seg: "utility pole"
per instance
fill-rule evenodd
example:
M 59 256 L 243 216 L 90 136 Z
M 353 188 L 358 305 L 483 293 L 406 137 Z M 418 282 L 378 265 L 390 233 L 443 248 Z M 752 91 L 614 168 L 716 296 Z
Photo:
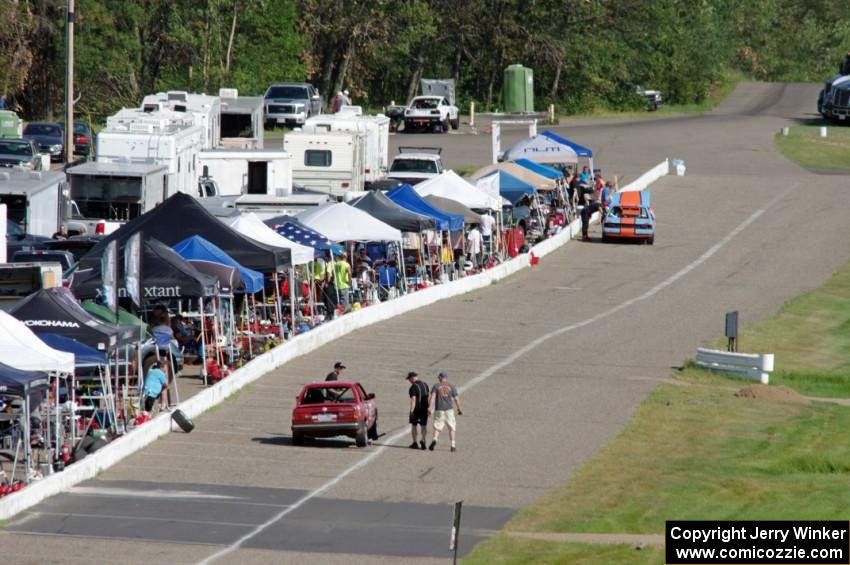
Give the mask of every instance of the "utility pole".
M 73 69 L 74 61 L 74 36 L 75 0 L 67 0 L 66 19 L 66 52 L 65 103 L 65 141 L 64 145 L 65 157 L 65 163 L 73 162 L 74 142 L 74 73 Z

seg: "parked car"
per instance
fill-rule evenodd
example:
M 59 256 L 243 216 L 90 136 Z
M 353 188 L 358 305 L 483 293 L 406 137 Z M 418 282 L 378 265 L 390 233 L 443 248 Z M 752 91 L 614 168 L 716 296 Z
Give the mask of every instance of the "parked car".
M 455 129 L 459 128 L 458 108 L 448 102 L 444 96 L 419 96 L 412 99 L 404 113 L 404 132 L 411 132 L 420 130 L 448 132 L 450 128 Z
M 663 99 L 661 91 L 655 90 L 646 90 L 639 86 L 636 89 L 638 95 L 642 97 L 646 100 L 648 111 L 657 111 L 663 104 Z
M 7 254 L 7 260 L 11 259 L 18 251 L 26 251 L 44 248 L 45 244 L 51 238 L 26 233 L 19 223 L 7 219 L 7 232 L 6 236 Z
M 15 252 L 9 262 L 16 263 L 27 263 L 58 262 L 62 267 L 63 273 L 67 273 L 76 264 L 78 260 L 70 251 L 60 250 L 37 249 L 31 250 L 23 250 Z
M 74 257 L 76 262 L 93 247 L 102 240 L 103 236 L 89 235 L 78 235 L 69 237 L 66 239 L 51 239 L 44 243 L 44 247 L 49 250 L 64 251 L 70 252 Z
M 23 134 L 23 139 L 30 139 L 36 142 L 41 153 L 45 153 L 50 155 L 52 161 L 62 161 L 64 154 L 64 129 L 60 124 L 49 122 L 31 122 L 25 126 Z
M 74 122 L 74 154 L 88 157 L 92 151 L 92 144 L 93 138 L 91 130 L 88 124 L 84 122 Z
M 284 124 L 290 126 L 303 124 L 310 116 L 320 114 L 324 105 L 323 99 L 312 85 L 308 83 L 282 83 L 270 85 L 264 95 L 266 127 L 272 127 L 277 124 Z
M 357 382 L 333 381 L 307 384 L 296 398 L 296 404 L 292 414 L 292 444 L 301 445 L 307 437 L 331 437 L 342 435 L 354 438 L 358 447 L 365 447 L 369 440 L 378 439 L 378 413 L 374 393 L 367 393 L 361 384 Z
M 650 195 L 647 190 L 635 191 L 617 192 L 613 196 L 603 222 L 602 239 L 604 243 L 617 239 L 623 239 L 642 240 L 651 245 L 655 242 L 656 223 L 654 211 L 650 205 Z
M 32 140 L 18 139 L 9 139 L 5 138 L 0 140 L 0 167 L 6 167 L 21 166 L 28 169 L 35 170 L 41 170 L 42 164 L 38 146 L 36 142 Z

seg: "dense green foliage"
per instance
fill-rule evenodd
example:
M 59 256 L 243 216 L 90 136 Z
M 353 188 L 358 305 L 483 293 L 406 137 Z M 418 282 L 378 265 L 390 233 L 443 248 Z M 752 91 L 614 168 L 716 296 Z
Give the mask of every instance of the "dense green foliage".
M 635 85 L 661 89 L 669 102 L 690 103 L 703 101 L 731 68 L 763 80 L 819 81 L 833 73 L 850 43 L 850 29 L 845 0 L 549 0 L 280 0 L 76 0 L 76 87 L 81 111 L 103 116 L 123 105 L 136 105 L 144 94 L 166 89 L 214 92 L 221 86 L 235 87 L 245 94 L 260 94 L 272 80 L 310 80 L 327 95 L 348 87 L 356 103 L 379 107 L 391 100 L 406 101 L 417 90 L 419 77 L 455 77 L 462 105 L 474 99 L 487 108 L 498 108 L 504 67 L 517 62 L 533 68 L 538 109 L 554 101 L 562 111 L 577 112 L 599 107 L 638 107 Z M 27 117 L 42 117 L 61 111 L 64 87 L 64 16 L 66 0 L 0 0 L 0 95 Z

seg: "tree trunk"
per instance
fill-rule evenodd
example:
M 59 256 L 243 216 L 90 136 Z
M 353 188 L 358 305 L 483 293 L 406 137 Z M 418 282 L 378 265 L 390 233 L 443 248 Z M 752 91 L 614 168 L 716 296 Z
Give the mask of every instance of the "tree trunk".
M 354 48 L 354 44 L 353 40 L 349 40 L 346 50 L 339 64 L 333 92 L 335 93 L 343 90 L 343 87 L 348 65 L 350 60 L 353 55 Z
M 326 101 L 329 103 L 336 94 L 337 91 L 332 91 L 332 83 L 334 66 L 335 50 L 331 47 L 326 47 L 323 51 L 323 55 L 321 69 L 322 69 L 321 82 L 321 87 L 325 94 Z
M 563 63 L 559 62 L 556 67 L 555 75 L 553 80 L 550 94 L 550 98 L 553 103 L 557 99 L 557 93 L 559 85 L 560 76 L 562 71 Z
M 225 77 L 229 79 L 230 73 L 231 58 L 233 45 L 237 26 L 238 0 L 234 0 L 233 5 L 233 14 L 230 32 L 226 54 L 225 69 Z
M 424 69 L 424 46 L 420 44 L 417 48 L 416 61 L 416 65 L 410 79 L 408 86 L 406 99 L 402 102 L 405 104 L 413 98 L 416 94 L 419 82 Z

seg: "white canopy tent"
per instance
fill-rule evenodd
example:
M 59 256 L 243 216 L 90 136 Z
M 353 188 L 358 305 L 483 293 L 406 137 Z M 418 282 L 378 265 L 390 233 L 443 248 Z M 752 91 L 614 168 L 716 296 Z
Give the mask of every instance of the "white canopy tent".
M 321 233 L 333 242 L 350 241 L 400 241 L 402 236 L 400 231 L 364 212 L 345 203 L 329 203 L 316 208 L 309 209 L 297 215 L 297 219 L 312 229 Z
M 458 175 L 453 171 L 449 170 L 435 177 L 422 182 L 414 186 L 414 190 L 422 197 L 433 196 L 450 199 L 458 202 L 469 208 L 497 210 L 501 209 L 501 196 L 494 197 L 487 193 L 478 189 Z
M 40 339 L 23 323 L 4 311 L 0 311 L 0 362 L 20 370 L 73 374 L 75 367 L 75 354 L 57 350 L 50 347 Z
M 302 265 L 314 260 L 314 249 L 291 240 L 281 235 L 269 227 L 252 212 L 239 215 L 235 215 L 225 219 L 225 223 L 243 235 L 258 242 L 280 248 L 290 249 L 293 265 Z

